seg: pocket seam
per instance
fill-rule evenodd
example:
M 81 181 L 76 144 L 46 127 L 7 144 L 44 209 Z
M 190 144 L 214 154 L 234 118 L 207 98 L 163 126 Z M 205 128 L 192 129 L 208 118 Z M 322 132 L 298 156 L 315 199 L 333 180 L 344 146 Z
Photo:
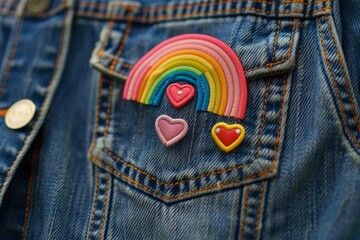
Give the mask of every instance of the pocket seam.
M 186 182 L 209 176 L 218 175 L 230 171 L 232 171 L 249 166 L 252 164 L 244 164 L 217 171 L 210 173 L 202 174 L 198 176 L 184 180 L 173 183 L 167 183 L 160 180 L 141 170 L 129 163 L 122 159 L 111 151 L 105 146 L 104 149 L 108 154 L 117 160 L 142 174 L 159 183 L 166 186 L 174 186 Z M 107 116 L 104 135 L 104 142 L 106 142 L 107 137 L 108 133 L 109 125 L 111 118 L 112 99 L 113 85 L 114 80 L 111 80 L 109 87 L 109 92 L 107 108 Z M 266 108 L 268 96 L 268 92 L 270 87 L 270 82 L 267 85 L 264 103 L 264 107 L 261 115 L 265 123 Z M 264 123 L 260 128 L 258 140 L 258 146 L 255 157 L 255 161 L 257 159 L 261 148 L 261 138 L 262 138 Z M 284 99 L 285 93 L 283 92 L 279 122 L 281 125 L 282 119 Z M 274 147 L 274 151 L 276 154 L 277 143 Z M 285 84 L 286 82 L 284 79 L 284 88 L 286 88 Z M 274 160 L 276 157 L 274 155 Z M 262 176 L 264 175 L 260 175 L 260 177 Z
M 278 153 L 278 146 L 280 142 L 281 128 L 283 121 L 283 115 L 285 103 L 286 90 L 287 78 L 289 76 L 284 76 L 283 81 L 283 87 L 282 94 L 280 115 L 279 117 L 277 134 L 275 143 L 274 148 L 273 160 L 271 161 L 271 165 L 269 169 L 265 169 L 263 172 L 254 174 L 243 178 L 237 179 L 233 181 L 221 183 L 214 185 L 204 187 L 185 192 L 175 195 L 164 195 L 156 191 L 149 188 L 137 181 L 132 179 L 113 168 L 113 167 L 97 158 L 93 153 L 93 147 L 90 151 L 90 157 L 94 162 L 99 164 L 122 179 L 129 182 L 134 184 L 151 193 L 164 199 L 176 199 L 190 194 L 203 192 L 209 190 L 216 188 L 238 183 L 257 178 L 265 176 L 271 174 L 275 170 L 277 153 Z M 142 174 L 144 173 L 138 171 L 138 169 L 128 162 L 126 165 L 132 168 L 136 171 Z M 161 184 L 167 186 L 167 185 L 160 180 L 152 176 L 152 179 Z M 240 168 L 238 167 L 247 167 L 242 165 L 232 167 L 236 169 L 230 170 L 233 171 Z M 176 185 L 186 182 L 191 181 L 191 178 L 186 180 L 181 181 Z M 111 106 L 111 102 L 112 104 L 111 98 L 107 98 Z M 116 160 L 120 158 L 114 154 Z M 102 148 L 107 152 L 107 147 Z M 210 176 L 215 175 L 212 173 L 208 173 Z M 113 84 L 114 80 L 111 80 L 111 84 Z M 109 113 L 107 118 L 111 118 Z M 110 157 L 115 158 L 111 154 Z M 254 164 L 255 160 L 253 163 L 249 164 L 250 165 Z M 146 174 L 150 177 L 152 175 Z M 106 122 L 109 123 L 108 119 Z M 105 137 L 103 140 L 105 141 Z M 108 107 L 109 110 L 109 104 Z
M 320 39 L 323 58 L 325 60 L 333 85 L 335 89 L 335 94 L 340 106 L 341 116 L 343 120 L 343 125 L 346 131 L 355 145 L 359 150 L 360 146 L 360 142 L 357 139 L 352 130 L 349 128 L 348 117 L 346 113 L 346 109 L 344 107 L 343 102 L 340 96 L 338 83 L 334 74 L 333 69 L 329 60 L 329 58 L 325 48 L 325 44 L 324 40 L 323 31 L 321 28 L 321 18 L 317 18 L 317 23 Z M 337 55 L 337 59 L 340 63 L 343 77 L 344 77 L 347 90 L 347 94 L 346 98 L 349 100 L 351 107 L 351 111 L 352 119 L 354 120 L 356 129 L 360 134 L 360 126 L 358 120 L 357 122 L 357 117 L 354 103 L 351 94 L 352 93 L 348 82 L 348 78 L 343 64 L 336 40 L 335 39 L 332 27 L 330 23 L 327 15 L 325 15 L 326 23 L 329 28 L 331 35 L 333 45 L 335 45 Z
M 120 74 L 124 78 L 128 77 L 126 73 L 120 69 L 125 68 L 130 69 L 134 67 L 134 64 L 129 63 L 123 60 L 119 61 L 122 52 L 121 50 L 120 55 L 118 50 L 117 54 L 115 56 L 113 55 L 104 54 L 104 49 L 108 43 L 110 37 L 110 33 L 113 26 L 115 22 L 112 20 L 107 27 L 104 39 L 104 44 L 101 49 L 99 49 L 96 55 L 98 59 L 90 63 L 95 67 L 101 71 L 103 71 L 96 65 L 101 65 L 101 67 L 107 72 L 111 74 L 116 74 L 116 73 Z M 273 68 L 277 66 L 290 60 L 291 56 L 291 49 L 293 46 L 297 23 L 297 19 L 295 18 L 292 25 L 292 32 L 290 38 L 289 45 L 287 51 L 287 56 L 279 61 L 273 62 L 275 58 L 275 53 L 273 56 L 271 62 L 255 67 L 243 71 L 246 73 L 250 73 L 254 71 L 266 68 L 269 68 L 270 77 L 274 75 Z M 119 47 L 119 50 L 124 47 L 131 30 L 133 20 L 129 20 Z M 278 26 L 276 32 L 276 37 L 274 37 L 273 45 L 277 45 L 277 39 L 281 30 L 281 20 L 278 20 Z M 100 61 L 101 58 L 105 58 L 111 63 L 110 67 Z M 294 65 L 297 64 L 295 60 Z M 118 71 L 116 69 L 118 65 Z
M 341 56 L 338 44 L 334 36 L 334 31 L 330 23 L 330 21 L 328 15 L 325 15 L 325 17 L 327 21 L 333 41 L 334 44 L 336 49 L 337 55 L 337 57 L 341 66 L 342 71 L 344 76 L 346 87 L 349 94 L 348 98 L 350 102 L 351 106 L 351 111 L 356 124 L 357 129 L 360 133 L 360 125 L 355 110 L 355 106 L 354 102 L 352 98 L 352 92 L 350 86 L 348 75 L 346 74 L 345 65 Z
M 270 67 L 270 74 L 273 75 L 272 69 L 273 67 L 278 65 L 289 60 L 291 56 L 291 48 L 293 44 L 293 41 L 296 27 L 297 21 L 297 19 L 294 19 L 292 29 L 292 34 L 291 34 L 289 46 L 287 50 L 287 57 L 283 59 L 276 62 L 273 62 L 275 58 L 275 51 L 273 54 L 272 60 L 271 62 L 261 66 L 252 68 L 247 70 L 245 70 L 245 72 L 249 72 L 263 68 Z M 274 50 L 276 47 L 277 39 L 281 29 L 281 22 L 279 19 L 276 35 L 277 35 L 274 39 Z

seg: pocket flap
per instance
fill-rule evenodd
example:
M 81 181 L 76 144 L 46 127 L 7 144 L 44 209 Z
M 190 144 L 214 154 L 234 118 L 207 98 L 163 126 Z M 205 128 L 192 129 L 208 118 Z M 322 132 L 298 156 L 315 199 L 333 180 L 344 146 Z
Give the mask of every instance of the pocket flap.
M 196 20 L 197 27 L 196 32 L 209 35 L 217 38 L 228 44 L 235 52 L 239 58 L 244 68 L 247 79 L 252 79 L 275 75 L 289 71 L 294 68 L 296 63 L 295 59 L 297 47 L 299 39 L 299 32 L 297 26 L 297 20 L 277 20 L 251 16 L 242 16 L 240 17 L 227 18 L 221 21 L 221 26 L 215 29 L 212 25 L 220 23 L 218 19 Z M 182 22 L 168 22 L 142 26 L 131 26 L 136 23 L 111 22 L 103 30 L 99 41 L 92 55 L 90 62 L 93 67 L 113 78 L 125 81 L 129 73 L 138 60 L 154 47 L 163 41 L 177 35 L 194 32 L 194 27 L 190 25 L 188 32 L 186 23 Z

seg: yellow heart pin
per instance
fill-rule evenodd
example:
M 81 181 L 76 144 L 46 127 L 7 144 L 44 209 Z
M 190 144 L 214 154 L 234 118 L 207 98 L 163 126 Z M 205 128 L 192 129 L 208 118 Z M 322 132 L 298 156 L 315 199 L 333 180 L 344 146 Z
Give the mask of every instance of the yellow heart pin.
M 225 152 L 229 152 L 233 150 L 241 144 L 244 139 L 245 135 L 245 129 L 242 125 L 238 124 L 230 124 L 232 125 L 222 122 L 218 122 L 220 123 L 215 124 L 212 129 L 211 134 L 216 144 Z

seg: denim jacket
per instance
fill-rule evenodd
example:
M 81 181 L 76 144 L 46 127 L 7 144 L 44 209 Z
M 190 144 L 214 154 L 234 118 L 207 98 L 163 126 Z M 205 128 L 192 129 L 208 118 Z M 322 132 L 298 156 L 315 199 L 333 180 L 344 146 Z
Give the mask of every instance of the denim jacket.
M 179 0 L 5 0 L 0 2 L 0 239 L 283 239 L 360 239 L 360 70 L 358 66 L 360 27 L 360 3 L 354 0 Z M 152 103 L 152 94 L 144 94 L 144 101 L 124 97 L 127 93 L 133 97 L 129 81 L 139 81 L 140 75 L 132 75 L 144 56 L 165 41 L 185 34 L 202 34 L 222 42 L 233 54 L 233 58 L 213 61 L 208 68 L 209 73 L 219 65 L 229 66 L 234 63 L 236 71 L 242 71 L 242 94 L 227 80 L 198 86 L 195 96 L 180 108 L 175 108 L 163 90 Z M 154 123 L 163 115 L 186 120 L 187 134 L 173 146 L 163 146 Z M 220 122 L 241 125 L 246 133 L 242 143 L 230 152 L 222 151 L 212 135 L 212 128 Z M 4 122 L 10 106 L 21 99 L 30 99 L 36 106 L 35 115 L 27 125 L 17 130 L 11 129 Z M 217 99 L 227 99 L 227 108 L 235 110 L 238 103 L 245 109 L 242 117 L 223 113 Z M 201 108 L 199 102 L 206 86 L 215 107 Z M 186 54 L 178 56 L 172 55 L 186 65 L 190 61 Z M 225 90 L 237 97 L 244 96 L 240 103 L 227 97 Z M 178 82 L 191 85 L 192 80 L 183 76 Z M 198 46 L 195 36 L 192 44 Z

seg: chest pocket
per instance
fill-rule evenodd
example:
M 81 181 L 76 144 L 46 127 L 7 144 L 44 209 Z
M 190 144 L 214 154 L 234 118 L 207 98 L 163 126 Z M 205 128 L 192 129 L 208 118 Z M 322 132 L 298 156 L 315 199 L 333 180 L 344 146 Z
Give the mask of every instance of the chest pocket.
M 110 21 L 103 30 L 91 60 L 92 66 L 100 72 L 98 103 L 97 108 L 95 141 L 90 150 L 90 157 L 95 164 L 109 171 L 123 181 L 136 188 L 165 202 L 169 203 L 246 184 L 276 176 L 283 143 L 289 93 L 299 37 L 298 22 L 293 19 L 272 19 L 258 16 L 244 15 L 240 16 L 195 19 L 147 23 L 132 21 Z M 148 104 L 127 100 L 123 98 L 130 72 L 138 61 L 153 48 L 162 42 L 173 37 L 191 33 L 207 35 L 226 43 L 234 52 L 242 64 L 246 78 L 247 92 L 247 107 L 243 119 L 207 111 L 198 111 L 197 100 L 200 96 L 198 92 L 187 104 L 180 108 L 174 108 L 165 93 L 158 97 L 158 104 Z M 241 145 L 229 152 L 222 151 L 211 136 L 212 127 L 220 122 L 243 125 L 246 135 Z M 162 115 L 166 115 L 176 119 L 184 119 L 188 124 L 188 130 L 184 139 L 167 148 L 160 140 L 155 128 L 156 119 Z

